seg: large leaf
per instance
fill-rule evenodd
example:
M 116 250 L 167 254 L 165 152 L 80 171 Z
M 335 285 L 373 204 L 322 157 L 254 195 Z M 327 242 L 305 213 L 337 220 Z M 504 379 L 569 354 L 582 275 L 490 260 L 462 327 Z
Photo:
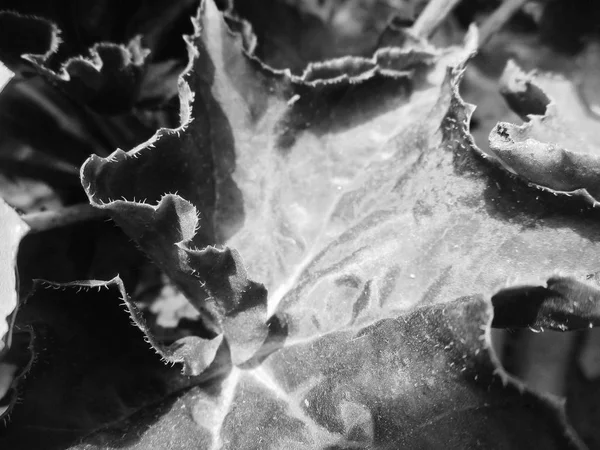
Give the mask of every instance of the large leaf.
M 250 370 L 235 369 L 218 389 L 195 388 L 182 395 L 170 408 L 165 405 L 149 408 L 124 422 L 97 433 L 73 448 L 82 450 L 124 448 L 135 449 L 174 447 L 184 449 L 202 448 L 247 449 L 422 448 L 426 449 L 499 448 L 523 449 L 530 448 L 584 448 L 565 420 L 562 402 L 552 397 L 539 398 L 499 368 L 488 327 L 493 315 L 489 300 L 473 295 L 442 305 L 422 307 L 396 318 L 384 319 L 364 328 L 349 329 L 287 346 L 267 359 L 261 366 Z M 520 307 L 538 308 L 537 317 L 526 324 L 537 327 L 552 321 L 562 329 L 568 322 L 556 319 L 566 305 L 584 299 L 577 293 L 585 290 L 585 297 L 592 296 L 597 306 L 600 293 L 595 287 L 570 279 L 555 279 L 548 282 L 548 287 L 532 286 L 500 292 L 494 299 L 494 313 L 500 312 L 505 318 L 499 325 L 518 328 Z M 600 314 L 596 306 L 592 323 L 599 325 Z M 576 309 L 571 311 L 576 316 L 584 311 Z M 557 290 L 565 302 L 557 301 Z M 516 298 L 525 305 L 516 305 Z
M 470 448 L 482 442 L 485 448 L 528 448 L 540 441 L 542 448 L 563 448 L 576 442 L 559 404 L 530 394 L 521 396 L 514 381 L 504 376 L 506 389 L 492 373 L 502 369 L 479 337 L 491 318 L 488 298 L 471 295 L 492 293 L 506 283 L 536 281 L 557 270 L 581 277 L 596 271 L 598 244 L 597 212 L 577 198 L 559 198 L 530 186 L 486 159 L 475 145 L 467 129 L 472 108 L 462 102 L 456 89 L 476 38 L 470 33 L 464 47 L 428 55 L 429 62 L 410 74 L 404 71 L 407 53 L 400 49 L 389 50 L 391 69 L 386 71 L 375 57 L 369 71 L 312 81 L 269 69 L 243 50 L 244 37 L 231 32 L 210 0 L 204 3 L 194 43 L 199 51 L 187 80 L 195 94 L 192 110 L 195 120 L 187 121 L 189 110 L 183 108 L 183 126 L 176 131 L 163 130 L 147 146 L 114 153 L 109 159 L 93 157 L 82 167 L 83 182 L 92 203 L 107 210 L 132 238 L 177 282 L 200 311 L 213 305 L 217 333 L 223 333 L 239 363 L 262 345 L 261 325 L 271 316 L 266 348 L 234 370 L 217 393 L 193 389 L 152 427 L 145 421 L 159 412 L 145 411 L 125 441 L 135 447 L 160 446 L 184 409 L 193 420 L 180 425 L 188 434 L 179 441 L 180 448 L 195 448 L 199 439 L 207 448 L 345 448 L 349 446 L 425 448 L 443 443 L 454 448 Z M 126 445 L 120 438 L 136 419 L 89 440 L 88 449 Z M 240 311 L 257 310 L 249 327 L 236 337 L 227 335 Z M 541 314 L 547 319 L 525 323 L 569 328 L 567 320 Z M 564 313 L 574 306 L 576 295 L 567 295 L 557 305 Z M 221 242 L 235 250 L 194 247 Z M 345 67 L 365 64 L 362 59 L 337 63 Z M 521 305 L 514 301 L 509 316 L 519 316 Z M 574 314 L 588 327 L 589 312 Z M 240 349 L 242 337 L 255 343 Z M 529 297 L 506 295 L 509 301 Z M 521 306 L 530 318 L 530 305 Z M 500 326 L 523 326 L 509 321 Z M 553 304 L 554 294 L 543 297 Z

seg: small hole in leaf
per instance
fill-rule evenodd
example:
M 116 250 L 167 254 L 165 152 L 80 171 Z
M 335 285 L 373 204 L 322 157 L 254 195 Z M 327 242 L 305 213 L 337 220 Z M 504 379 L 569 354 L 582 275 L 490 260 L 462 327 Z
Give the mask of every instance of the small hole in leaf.
M 529 115 L 537 115 L 542 116 L 546 114 L 546 109 L 550 102 L 550 100 L 546 94 L 537 86 L 532 83 L 527 82 L 525 85 L 525 91 L 510 91 L 504 88 L 501 92 L 512 111 L 519 115 L 525 122 L 530 120 Z

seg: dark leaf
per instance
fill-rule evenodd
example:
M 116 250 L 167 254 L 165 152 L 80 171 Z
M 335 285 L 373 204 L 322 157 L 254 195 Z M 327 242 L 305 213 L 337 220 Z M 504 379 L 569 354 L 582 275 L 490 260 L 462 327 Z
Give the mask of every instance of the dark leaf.
M 20 70 L 27 66 L 42 74 L 51 82 L 58 85 L 68 93 L 97 111 L 110 113 L 127 111 L 133 104 L 161 104 L 174 93 L 178 75 L 185 67 L 187 56 L 184 43 L 181 39 L 182 34 L 191 31 L 190 19 L 197 6 L 196 0 L 185 0 L 166 3 L 135 1 L 125 5 L 117 1 L 105 1 L 93 8 L 80 8 L 72 2 L 51 1 L 47 2 L 5 2 L 1 8 L 12 12 L 0 13 L 0 59 Z M 155 85 L 159 75 L 165 87 L 158 90 Z
M 479 297 L 468 297 L 454 302 L 420 308 L 401 316 L 382 320 L 366 327 L 334 332 L 314 339 L 292 343 L 273 355 L 259 368 L 246 371 L 234 369 L 218 393 L 194 388 L 178 399 L 169 411 L 162 406 L 138 415 L 129 421 L 99 432 L 74 448 L 81 450 L 126 448 L 139 450 L 172 446 L 183 449 L 206 448 L 233 449 L 333 449 L 366 448 L 389 449 L 540 448 L 555 449 L 584 448 L 564 419 L 564 408 L 558 400 L 538 397 L 500 369 L 491 345 L 488 324 L 493 316 L 489 302 Z M 150 426 L 146 418 L 154 415 L 163 416 Z
M 137 86 L 141 83 L 144 61 L 148 51 L 142 48 L 140 39 L 133 39 L 127 46 L 109 43 L 100 43 L 91 48 L 88 55 L 80 56 L 67 60 L 57 72 L 46 67 L 49 58 L 56 52 L 61 41 L 58 28 L 52 23 L 43 19 L 24 16 L 9 12 L 0 12 L 0 28 L 2 32 L 0 40 L 3 44 L 0 48 L 0 58 L 16 70 L 22 66 L 24 61 L 29 62 L 33 69 L 44 75 L 52 84 L 57 84 L 70 95 L 97 111 L 114 114 L 131 108 L 137 98 Z M 10 43 L 16 40 L 23 43 L 23 47 L 15 47 Z M 27 35 L 30 40 L 18 38 L 23 34 Z
M 349 56 L 371 56 L 381 42 L 381 36 L 392 17 L 399 17 L 405 25 L 410 23 L 415 16 L 415 12 L 423 2 L 417 1 L 394 2 L 377 0 L 330 1 L 326 2 L 274 0 L 259 1 L 243 0 L 232 1 L 232 13 L 241 17 L 250 22 L 256 34 L 257 43 L 256 54 L 262 61 L 274 68 L 289 69 L 296 73 L 301 73 L 309 63 L 319 62 L 334 58 Z
M 189 387 L 223 376 L 227 371 L 227 349 L 216 340 L 208 341 L 191 336 L 176 344 L 164 345 L 152 340 L 138 311 L 129 301 L 119 278 L 107 282 L 93 281 L 57 284 L 38 281 L 34 291 L 19 310 L 15 326 L 16 330 L 22 332 L 29 330 L 33 335 L 32 348 L 36 355 L 33 365 L 20 384 L 20 400 L 10 414 L 10 419 L 0 432 L 0 443 L 4 448 L 19 449 L 52 449 L 64 448 L 79 438 L 101 427 L 129 416 L 143 407 L 161 401 Z M 217 362 L 207 370 L 215 358 Z M 182 366 L 187 374 L 182 374 Z
M 181 36 L 176 35 L 183 54 L 173 54 L 167 62 L 147 58 L 148 49 L 142 47 L 140 36 L 133 35 L 123 44 L 96 41 L 90 49 L 86 47 L 81 54 L 71 54 L 57 65 L 60 37 L 58 27 L 51 21 L 34 16 L 0 11 L 0 59 L 22 75 L 9 84 L 0 97 L 0 115 L 3 125 L 0 135 L 0 158 L 2 174 L 12 177 L 28 177 L 43 181 L 54 189 L 64 203 L 74 203 L 82 200 L 77 180 L 80 164 L 92 153 L 107 155 L 119 146 L 132 146 L 150 137 L 160 124 L 171 123 L 170 101 L 177 88 L 177 76 L 182 71 L 186 61 L 185 46 Z M 33 14 L 39 9 L 53 19 L 64 24 L 69 5 L 62 5 L 54 9 L 47 5 L 32 5 L 36 2 L 23 2 L 12 9 Z M 153 34 L 151 47 L 156 50 L 164 44 L 160 42 L 163 32 L 140 18 L 138 25 Z M 168 8 L 171 12 L 179 11 L 171 19 L 178 23 L 182 13 L 191 29 L 191 23 L 181 2 L 177 2 L 179 6 Z M 137 105 L 146 108 L 153 102 L 163 108 L 158 111 L 132 108 Z M 85 36 L 70 28 L 62 37 Z M 171 30 L 164 39 L 173 40 L 172 34 L 177 32 Z M 169 30 L 172 23 L 164 23 L 163 31 Z M 163 82 L 157 87 L 157 76 Z

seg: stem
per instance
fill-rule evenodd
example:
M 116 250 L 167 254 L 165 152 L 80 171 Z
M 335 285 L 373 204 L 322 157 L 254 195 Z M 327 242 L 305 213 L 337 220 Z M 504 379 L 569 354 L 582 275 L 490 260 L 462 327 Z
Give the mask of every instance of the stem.
M 422 38 L 429 38 L 435 31 L 440 24 L 445 20 L 448 15 L 461 0 L 430 0 L 412 27 L 411 30 L 414 34 Z
M 13 77 L 14 73 L 8 69 L 5 65 L 0 62 L 0 93 L 3 89 L 9 82 Z
M 479 31 L 479 48 L 483 47 L 492 36 L 499 31 L 518 10 L 525 4 L 527 0 L 505 0 L 482 24 Z
M 107 213 L 103 210 L 95 208 L 89 204 L 78 204 L 51 211 L 36 212 L 23 215 L 21 218 L 30 228 L 29 233 L 32 234 L 81 222 L 107 217 Z

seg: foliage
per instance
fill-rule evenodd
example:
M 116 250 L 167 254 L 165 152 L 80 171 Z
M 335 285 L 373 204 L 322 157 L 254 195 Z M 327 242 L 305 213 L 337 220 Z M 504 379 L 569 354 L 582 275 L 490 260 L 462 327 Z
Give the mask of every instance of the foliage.
M 302 70 L 271 67 L 281 50 L 294 60 L 288 42 L 270 55 L 243 16 L 262 24 L 266 19 L 254 8 L 203 1 L 159 7 L 140 1 L 120 12 L 108 1 L 77 30 L 59 8 L 0 13 L 0 57 L 15 76 L 0 95 L 0 149 L 7 186 L 16 179 L 37 180 L 64 206 L 87 200 L 96 211 L 89 221 L 38 232 L 30 214 L 20 215 L 6 203 L 0 203 L 2 246 L 0 347 L 1 445 L 16 449 L 176 449 L 523 448 L 592 448 L 597 438 L 587 427 L 594 414 L 581 418 L 581 393 L 559 397 L 530 387 L 503 367 L 504 349 L 498 343 L 500 330 L 577 331 L 600 326 L 600 292 L 596 262 L 600 250 L 595 119 L 566 78 L 525 73 L 509 62 L 500 87 L 510 107 L 527 122 L 521 126 L 500 122 L 491 132 L 489 150 L 482 151 L 469 131 L 474 106 L 464 102 L 458 88 L 478 49 L 477 27 L 469 27 L 458 44 L 439 48 L 397 23 L 377 32 L 384 35 L 350 55 L 311 63 Z M 328 57 L 348 48 L 327 50 Z

